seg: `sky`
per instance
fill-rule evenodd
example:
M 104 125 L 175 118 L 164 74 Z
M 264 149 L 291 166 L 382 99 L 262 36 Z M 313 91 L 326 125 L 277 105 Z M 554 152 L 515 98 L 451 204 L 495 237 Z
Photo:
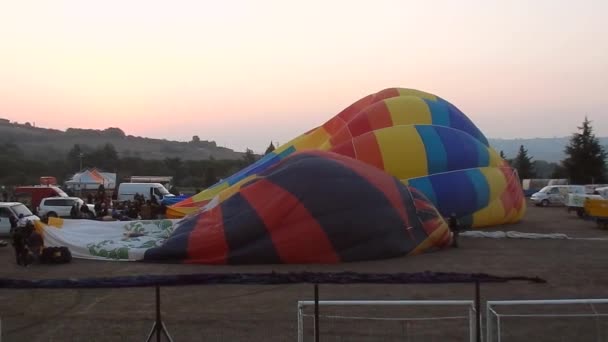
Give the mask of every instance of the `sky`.
M 523 138 L 565 136 L 573 133 L 587 114 L 598 136 L 608 136 L 608 0 L 561 1 L 404 0 L 396 1 L 371 0 L 243 1 L 172 1 L 0 0 L 0 118 L 55 129 L 119 127 L 131 135 L 187 141 L 195 135 L 241 152 L 247 147 L 262 153 L 271 141 L 282 143 L 321 124 L 363 96 L 390 87 L 414 88 L 436 94 L 456 105 L 490 138 Z

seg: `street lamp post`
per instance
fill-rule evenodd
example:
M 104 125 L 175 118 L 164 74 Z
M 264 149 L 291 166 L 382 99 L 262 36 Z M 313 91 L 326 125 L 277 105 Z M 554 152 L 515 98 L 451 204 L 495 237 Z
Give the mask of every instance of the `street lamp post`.
M 80 153 L 79 156 L 80 166 L 79 171 L 83 170 L 82 169 L 82 163 L 83 153 Z

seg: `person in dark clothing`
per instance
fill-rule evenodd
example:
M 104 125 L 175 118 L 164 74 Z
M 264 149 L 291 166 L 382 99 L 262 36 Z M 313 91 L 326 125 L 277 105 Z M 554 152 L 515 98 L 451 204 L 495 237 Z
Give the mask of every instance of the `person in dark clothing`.
M 33 261 L 33 257 L 28 246 L 30 237 L 34 231 L 34 227 L 33 222 L 29 221 L 23 226 L 17 227 L 12 235 L 12 244 L 15 250 L 16 259 L 17 265 L 27 266 Z
M 72 219 L 76 219 L 79 217 L 79 213 L 80 209 L 78 204 L 76 201 L 72 206 L 70 212 L 70 218 Z M 87 204 L 82 204 L 85 205 Z
M 456 248 L 459 248 L 458 239 L 461 228 L 460 224 L 457 218 L 455 213 L 453 213 L 449 216 L 448 221 L 448 225 L 453 234 L 453 241 L 452 246 Z

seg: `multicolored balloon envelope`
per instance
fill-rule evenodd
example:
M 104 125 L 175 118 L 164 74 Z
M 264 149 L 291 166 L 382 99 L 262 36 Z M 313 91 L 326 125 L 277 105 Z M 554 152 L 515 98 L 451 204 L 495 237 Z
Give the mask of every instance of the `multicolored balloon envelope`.
M 419 253 L 430 249 L 449 245 L 451 234 L 443 218 L 421 193 L 402 184 L 399 180 L 376 168 L 351 158 L 330 152 L 309 151 L 294 154 L 283 161 L 241 184 L 239 190 L 210 203 L 205 209 L 180 221 L 171 236 L 159 247 L 147 250 L 143 260 L 178 261 L 213 264 L 311 263 L 333 263 L 386 258 Z
M 169 220 L 122 223 L 107 223 L 107 227 L 75 227 L 72 222 L 58 223 L 63 229 L 45 228 L 45 240 L 52 244 L 69 246 L 79 258 L 164 261 L 213 264 L 334 263 L 385 258 L 415 254 L 449 245 L 453 237 L 443 217 L 454 215 L 464 224 L 477 228 L 517 222 L 523 217 L 526 209 L 523 192 L 516 172 L 490 147 L 486 138 L 467 116 L 450 103 L 434 95 L 413 89 L 390 88 L 362 98 L 320 126 L 279 147 L 253 164 L 209 188 L 168 208 Z M 143 233 L 146 239 L 123 238 L 125 231 Z
M 356 159 L 384 171 L 425 194 L 444 217 L 455 213 L 459 219 L 472 227 L 477 228 L 517 222 L 524 216 L 526 208 L 524 197 L 517 174 L 489 145 L 487 139 L 468 117 L 452 104 L 432 94 L 413 89 L 389 88 L 360 99 L 320 126 L 282 145 L 253 164 L 198 194 L 169 208 L 168 215 L 173 218 L 179 218 L 198 211 L 216 196 L 224 197 L 239 190 L 242 184 L 296 152 L 310 150 L 329 151 Z

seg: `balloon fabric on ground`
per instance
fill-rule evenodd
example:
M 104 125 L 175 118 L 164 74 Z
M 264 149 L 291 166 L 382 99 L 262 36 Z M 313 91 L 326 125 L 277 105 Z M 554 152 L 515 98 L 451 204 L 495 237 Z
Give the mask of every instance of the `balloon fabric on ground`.
M 402 184 L 399 180 L 372 166 L 348 157 L 325 151 L 306 151 L 296 153 L 242 184 L 238 190 L 213 202 L 203 210 L 180 221 L 169 239 L 160 246 L 146 251 L 145 260 L 170 260 L 212 264 L 312 263 L 333 263 L 386 258 L 419 253 L 433 248 L 447 246 L 451 240 L 451 234 L 443 218 L 421 193 Z

